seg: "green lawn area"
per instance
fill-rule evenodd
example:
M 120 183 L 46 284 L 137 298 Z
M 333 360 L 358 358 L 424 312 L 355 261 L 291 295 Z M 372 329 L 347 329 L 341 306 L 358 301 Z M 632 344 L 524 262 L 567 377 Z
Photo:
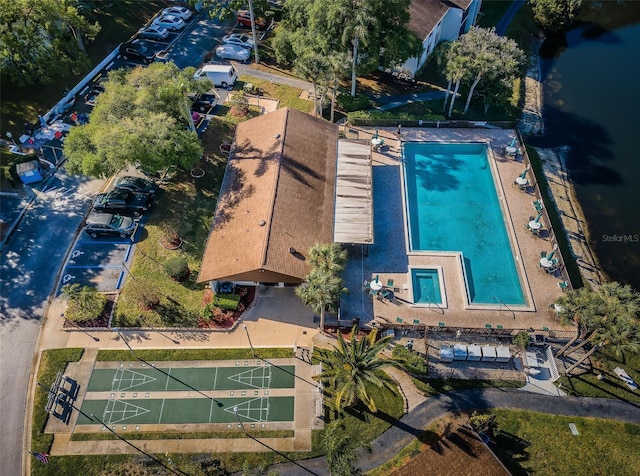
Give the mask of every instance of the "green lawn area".
M 593 363 L 594 371 L 571 377 L 562 376 L 557 383 L 562 385 L 562 390 L 572 395 L 579 396 L 609 398 L 613 398 L 636 403 L 640 403 L 640 392 L 630 390 L 612 369 L 621 366 L 640 386 L 640 354 L 627 353 L 622 357 L 618 357 L 612 352 L 605 348 L 595 353 L 591 359 Z M 604 378 L 600 380 L 596 377 L 600 373 Z
M 532 474 L 566 476 L 590 476 L 595 474 L 623 476 L 640 474 L 640 454 L 637 450 L 640 445 L 640 426 L 615 421 L 590 418 L 567 417 L 515 410 L 497 409 L 487 413 L 495 416 L 499 431 L 504 432 L 495 439 L 497 446 L 492 449 L 513 476 L 523 476 Z M 436 443 L 451 418 L 447 417 L 430 426 L 417 438 L 404 448 L 389 462 L 371 471 L 367 472 L 367 476 L 384 476 L 401 467 L 431 444 Z M 569 428 L 569 423 L 574 423 L 580 435 L 573 436 Z
M 623 476 L 640 474 L 640 426 L 621 422 L 591 418 L 577 418 L 523 411 L 495 410 L 496 420 L 500 430 L 517 436 L 531 444 L 524 448 L 505 437 L 498 440 L 500 446 L 496 451 L 500 459 L 514 476 L 536 474 L 579 476 L 590 476 L 596 474 Z M 569 428 L 569 422 L 576 425 L 579 435 L 574 437 Z
M 303 91 L 301 89 L 285 85 L 275 83 L 255 77 L 244 75 L 239 78 L 239 81 L 236 85 L 235 89 L 242 89 L 243 85 L 247 83 L 251 83 L 261 91 L 261 97 L 279 100 L 279 107 L 287 107 L 308 113 L 312 111 L 313 107 L 313 102 L 307 99 L 299 98 Z
M 491 380 L 469 379 L 419 379 L 413 378 L 412 380 L 419 391 L 428 397 L 456 390 L 463 390 L 473 388 L 519 388 L 525 385 L 525 380 Z

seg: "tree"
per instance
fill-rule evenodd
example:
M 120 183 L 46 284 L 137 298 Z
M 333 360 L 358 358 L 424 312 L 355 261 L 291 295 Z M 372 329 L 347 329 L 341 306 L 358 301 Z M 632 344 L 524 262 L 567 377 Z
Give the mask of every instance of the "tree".
M 313 89 L 314 111 L 314 116 L 317 117 L 318 109 L 318 93 L 317 88 L 318 82 L 321 82 L 326 79 L 326 73 L 328 66 L 327 62 L 323 56 L 319 54 L 311 52 L 299 57 L 294 60 L 294 70 L 304 78 L 312 83 Z
M 400 368 L 399 363 L 390 359 L 383 359 L 379 355 L 392 339 L 390 335 L 377 341 L 377 330 L 373 330 L 368 336 L 358 339 L 357 333 L 358 327 L 354 326 L 348 343 L 339 333 L 338 347 L 333 346 L 333 351 L 326 354 L 319 354 L 318 359 L 323 365 L 321 374 L 313 377 L 323 383 L 329 392 L 335 393 L 335 406 L 338 411 L 362 401 L 372 413 L 377 412 L 374 395 L 370 395 L 367 387 L 371 385 L 396 391 L 397 385 L 387 374 L 381 371 L 386 367 Z
M 583 342 L 567 351 L 567 355 L 586 345 L 590 344 L 592 348 L 566 370 L 568 374 L 599 349 L 607 346 L 614 350 L 618 356 L 627 351 L 640 352 L 640 295 L 628 285 L 622 285 L 616 282 L 610 282 L 602 285 L 594 291 L 587 288 L 581 288 L 577 291 L 571 291 L 559 298 L 556 302 L 560 307 L 559 318 L 566 320 L 570 319 L 583 325 L 586 329 Z
M 361 470 L 354 466 L 357 460 L 355 449 L 351 443 L 351 438 L 342 432 L 344 428 L 341 424 L 340 420 L 335 420 L 326 426 L 320 442 L 320 445 L 325 454 L 327 461 L 330 476 L 353 476 L 362 474 Z
M 193 68 L 178 69 L 173 63 L 155 63 L 146 68 L 138 67 L 132 70 L 124 69 L 110 73 L 108 82 L 104 83 L 105 91 L 99 95 L 87 124 L 72 127 L 65 141 L 63 151 L 67 158 L 66 167 L 69 172 L 99 177 L 107 177 L 131 165 L 137 165 L 143 170 L 153 173 L 174 164 L 188 170 L 200 157 L 202 150 L 197 134 L 188 129 L 190 112 L 186 93 L 204 92 L 213 87 L 209 79 L 193 79 Z
M 327 57 L 328 77 L 331 90 L 331 101 L 330 122 L 334 123 L 335 108 L 335 104 L 338 92 L 338 88 L 339 82 L 345 74 L 349 65 L 349 58 L 347 54 L 342 52 L 336 52 L 338 53 L 333 53 Z
M 61 295 L 67 302 L 67 308 L 65 312 L 65 318 L 72 322 L 84 322 L 93 320 L 99 317 L 103 310 L 107 300 L 105 295 L 98 292 L 96 288 L 88 286 L 81 286 L 77 283 L 64 285 L 61 289 Z
M 309 260 L 312 268 L 304 283 L 296 289 L 296 293 L 307 305 L 311 305 L 314 312 L 320 313 L 320 329 L 324 330 L 325 313 L 327 308 L 336 312 L 340 294 L 347 291 L 339 274 L 343 271 L 346 260 L 346 253 L 337 242 L 329 244 L 316 244 L 309 250 Z
M 382 66 L 386 67 L 401 64 L 410 57 L 419 55 L 422 50 L 421 41 L 408 29 L 410 0 L 398 0 L 391 2 L 382 2 L 378 0 L 316 0 L 312 2 L 305 0 L 288 0 L 285 5 L 285 17 L 276 31 L 272 44 L 278 61 L 290 64 L 297 58 L 313 51 L 326 57 L 336 53 L 352 53 L 352 94 L 355 83 L 355 75 L 368 73 Z
M 558 357 L 562 355 L 579 339 L 585 337 L 587 330 L 586 324 L 590 322 L 593 316 L 600 312 L 600 302 L 597 298 L 597 294 L 587 287 L 584 287 L 576 289 L 572 289 L 558 298 L 555 303 L 557 311 L 557 315 L 564 326 L 574 324 L 576 327 L 576 335 L 564 346 L 557 352 Z
M 449 58 L 445 70 L 445 76 L 448 81 L 448 87 L 447 94 L 445 97 L 445 108 L 449 90 L 452 83 L 455 83 L 455 88 L 452 94 L 448 115 L 449 118 L 453 111 L 454 104 L 457 97 L 460 84 L 466 73 L 467 64 L 469 60 L 469 58 L 458 52 L 460 44 L 453 44 L 449 50 Z
M 535 22 L 545 31 L 551 33 L 558 33 L 566 30 L 573 21 L 577 14 L 582 4 L 582 0 L 530 0 L 532 7 Z
M 514 78 L 525 57 L 524 52 L 520 49 L 515 41 L 506 37 L 498 36 L 495 32 L 495 28 L 487 29 L 472 27 L 469 31 L 460 37 L 461 49 L 470 60 L 467 65 L 473 80 L 469 90 L 463 114 L 467 113 L 472 96 L 477 85 L 483 77 L 502 78 Z
M 80 3 L 76 0 L 0 0 L 0 62 L 3 72 L 14 82 L 19 85 L 50 82 L 55 75 L 79 73 L 90 65 L 84 49 L 84 40 L 94 40 L 100 28 L 97 22 L 92 24 L 81 14 Z

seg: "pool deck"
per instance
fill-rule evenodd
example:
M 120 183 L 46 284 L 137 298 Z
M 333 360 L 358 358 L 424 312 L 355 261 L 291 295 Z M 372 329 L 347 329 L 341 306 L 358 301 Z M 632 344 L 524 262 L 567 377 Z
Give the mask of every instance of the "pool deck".
M 349 259 L 345 275 L 345 284 L 351 293 L 342 300 L 342 320 L 358 317 L 361 323 L 376 321 L 397 324 L 422 324 L 433 326 L 472 328 L 491 328 L 551 330 L 556 332 L 573 331 L 562 326 L 554 319 L 548 306 L 563 293 L 558 283 L 567 279 L 560 274 L 549 274 L 538 266 L 541 251 L 550 252 L 553 245 L 548 232 L 535 236 L 524 227 L 535 213 L 532 202 L 538 198 L 533 172 L 527 175 L 533 186 L 523 191 L 513 182 L 524 169 L 523 157 L 519 153 L 515 158 L 505 155 L 504 150 L 515 136 L 515 131 L 498 129 L 436 129 L 407 128 L 402 130 L 402 141 L 479 142 L 484 142 L 490 145 L 489 160 L 493 162 L 507 218 L 506 224 L 510 237 L 515 237 L 514 250 L 516 264 L 524 278 L 523 290 L 528 301 L 526 306 L 499 306 L 480 308 L 468 305 L 459 257 L 454 253 L 439 253 L 431 255 L 408 253 L 407 237 L 403 201 L 400 142 L 395 134 L 395 128 L 377 128 L 388 147 L 380 151 L 373 151 L 374 243 L 366 251 L 359 246 L 348 247 Z M 442 267 L 446 299 L 446 306 L 416 306 L 412 304 L 410 267 Z M 385 286 L 390 278 L 395 297 L 392 301 L 373 299 L 363 287 L 364 281 L 374 279 L 377 275 Z M 375 129 L 359 128 L 358 137 L 367 140 L 375 133 Z M 480 233 L 491 233 L 481 229 Z

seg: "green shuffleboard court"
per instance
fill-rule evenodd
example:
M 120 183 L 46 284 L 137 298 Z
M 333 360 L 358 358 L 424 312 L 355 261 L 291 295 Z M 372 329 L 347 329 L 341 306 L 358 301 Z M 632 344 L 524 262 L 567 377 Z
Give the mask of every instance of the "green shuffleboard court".
M 222 390 L 294 388 L 294 366 L 283 366 L 279 367 L 271 365 L 244 367 L 210 367 L 198 368 L 160 367 L 128 368 L 123 365 L 114 369 L 94 369 L 87 388 L 87 392 L 121 391 L 149 392 L 158 391 L 187 391 L 194 388 L 201 391 Z
M 98 423 L 89 419 L 86 415 L 94 414 L 107 424 L 187 424 L 210 423 L 238 423 L 239 418 L 243 423 L 264 422 L 289 422 L 294 420 L 294 396 L 284 396 L 282 397 L 229 398 L 212 399 L 206 398 L 159 399 L 97 400 L 85 400 L 81 406 L 82 413 L 78 415 L 77 425 L 89 425 Z

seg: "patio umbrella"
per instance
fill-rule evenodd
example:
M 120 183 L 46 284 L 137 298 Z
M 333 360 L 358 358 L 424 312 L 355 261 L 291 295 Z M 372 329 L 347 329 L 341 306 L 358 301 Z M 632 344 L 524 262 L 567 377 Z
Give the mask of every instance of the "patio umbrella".
M 537 221 L 538 223 L 541 217 L 542 217 L 542 213 L 538 213 L 538 214 L 535 219 L 534 221 L 537 223 Z
M 516 139 L 516 137 L 514 137 L 511 142 L 510 145 L 510 147 L 515 147 Z
M 376 127 L 375 132 L 373 136 L 373 139 L 378 139 L 379 133 L 378 129 Z
M 379 275 L 376 275 L 376 279 L 375 280 L 377 284 L 379 281 Z
M 556 250 L 552 250 L 551 252 L 547 254 L 546 258 L 548 259 L 546 260 L 551 260 L 553 258 L 555 251 Z
M 521 173 L 519 177 L 523 179 L 526 178 L 527 173 L 529 169 L 529 167 L 528 165 L 522 173 Z

